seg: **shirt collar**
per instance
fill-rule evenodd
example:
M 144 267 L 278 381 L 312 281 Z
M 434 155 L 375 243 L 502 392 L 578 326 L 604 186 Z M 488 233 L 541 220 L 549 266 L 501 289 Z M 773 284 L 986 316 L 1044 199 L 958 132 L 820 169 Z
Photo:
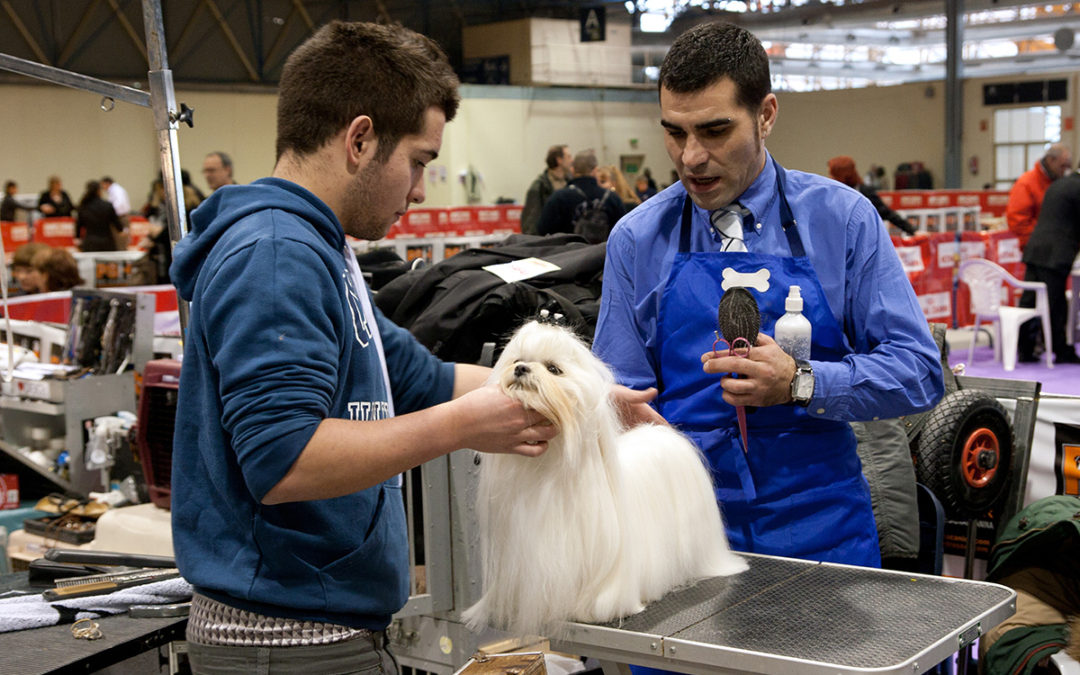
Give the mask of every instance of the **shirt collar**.
M 748 233 L 752 232 L 760 235 L 761 228 L 757 225 L 762 225 L 777 196 L 777 182 L 776 173 L 773 169 L 771 155 L 765 149 L 765 158 L 762 170 L 748 188 L 735 200 L 750 212 L 753 222 L 746 222 L 743 229 Z M 711 225 L 711 212 L 704 210 L 694 204 L 694 209 L 703 214 L 705 223 L 709 224 L 709 229 L 712 233 L 714 240 L 719 240 L 720 236 Z
M 751 212 L 755 223 L 763 223 L 777 195 L 776 173 L 772 168 L 772 158 L 766 149 L 763 168 L 748 188 L 739 196 L 738 201 Z

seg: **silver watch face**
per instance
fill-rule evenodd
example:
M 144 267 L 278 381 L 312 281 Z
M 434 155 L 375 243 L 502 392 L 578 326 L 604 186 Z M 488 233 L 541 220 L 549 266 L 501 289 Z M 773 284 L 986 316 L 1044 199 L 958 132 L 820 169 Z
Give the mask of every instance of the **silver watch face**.
M 800 401 L 808 401 L 812 398 L 814 387 L 814 373 L 800 370 L 795 375 L 793 390 L 794 388 L 793 398 Z

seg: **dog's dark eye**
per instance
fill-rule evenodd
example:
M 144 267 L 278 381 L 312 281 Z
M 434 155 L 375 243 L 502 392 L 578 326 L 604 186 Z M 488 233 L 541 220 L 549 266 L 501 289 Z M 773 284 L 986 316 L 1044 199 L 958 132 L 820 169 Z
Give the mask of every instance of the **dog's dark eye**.
M 561 369 L 553 363 L 549 362 L 545 364 L 546 369 L 553 375 L 561 375 L 562 373 Z

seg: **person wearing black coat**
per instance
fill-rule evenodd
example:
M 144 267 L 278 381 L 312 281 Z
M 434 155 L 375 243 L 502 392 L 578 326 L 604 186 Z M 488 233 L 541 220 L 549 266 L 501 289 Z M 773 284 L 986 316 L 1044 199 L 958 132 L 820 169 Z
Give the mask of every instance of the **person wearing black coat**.
M 1074 262 L 1080 249 L 1080 174 L 1073 173 L 1051 183 L 1044 196 L 1036 225 L 1023 251 L 1022 259 L 1026 266 L 1025 281 L 1040 281 L 1046 283 L 1050 318 L 1050 335 L 1056 363 L 1080 363 L 1080 358 L 1066 339 L 1068 308 L 1066 287 Z M 1037 318 L 1024 323 L 1020 330 L 1018 346 L 1018 361 L 1031 362 L 1036 360 L 1035 349 L 1036 335 L 1041 332 L 1041 321 Z M 1019 302 L 1020 307 L 1035 307 L 1034 292 L 1025 291 Z
M 52 175 L 49 179 L 49 189 L 40 194 L 37 207 L 40 212 L 46 217 L 67 217 L 71 216 L 74 206 L 67 192 L 63 190 L 60 178 Z
M 101 197 L 101 187 L 99 181 L 89 181 L 86 186 L 86 191 L 79 203 L 76 222 L 76 231 L 81 240 L 80 251 L 117 251 L 116 236 L 123 230 L 123 226 L 112 204 Z
M 573 178 L 567 186 L 554 192 L 543 208 L 538 225 L 538 234 L 545 235 L 560 233 L 574 233 L 574 221 L 588 201 L 604 211 L 607 217 L 607 230 L 604 234 L 603 239 L 625 212 L 622 201 L 611 191 L 601 187 L 594 175 L 598 166 L 597 159 L 593 150 L 586 150 L 576 154 L 572 163 Z

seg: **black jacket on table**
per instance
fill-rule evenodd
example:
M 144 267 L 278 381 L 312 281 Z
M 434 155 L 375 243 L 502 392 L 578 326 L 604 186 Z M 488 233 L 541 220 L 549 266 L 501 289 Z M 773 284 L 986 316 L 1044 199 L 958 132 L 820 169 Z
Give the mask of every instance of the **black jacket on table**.
M 614 192 L 601 187 L 594 176 L 575 177 L 566 187 L 554 192 L 542 211 L 537 232 L 542 235 L 557 233 L 573 233 L 574 229 L 573 223 L 577 207 L 586 201 L 603 200 L 602 206 L 608 217 L 608 232 L 625 213 L 622 201 Z

